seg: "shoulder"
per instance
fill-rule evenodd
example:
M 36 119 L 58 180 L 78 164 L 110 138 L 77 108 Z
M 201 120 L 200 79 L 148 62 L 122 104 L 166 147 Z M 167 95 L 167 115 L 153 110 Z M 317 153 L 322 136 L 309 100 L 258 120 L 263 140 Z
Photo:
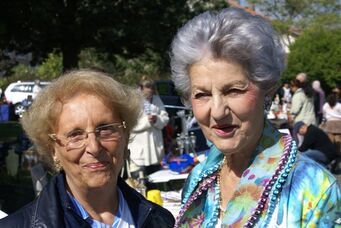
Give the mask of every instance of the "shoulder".
M 313 195 L 316 200 L 326 196 L 323 196 L 329 192 L 333 192 L 339 194 L 340 190 L 336 179 L 331 173 L 322 166 L 316 162 L 309 158 L 303 155 L 299 155 L 297 162 L 290 176 L 290 183 L 291 191 L 293 190 L 301 196 L 306 195 Z
M 295 175 L 295 177 L 299 177 L 303 179 L 303 180 L 308 179 L 314 180 L 314 184 L 316 184 L 316 177 L 320 177 L 326 180 L 330 183 L 332 183 L 336 182 L 336 178 L 326 169 L 321 165 L 313 160 L 301 154 L 298 157 L 296 165 L 293 171 L 293 175 Z
M 12 214 L 8 215 L 9 216 L 2 218 L 4 219 L 0 219 L 0 227 L 28 227 L 33 223 L 32 219 L 34 210 L 35 209 L 37 204 L 37 200 L 35 200 L 25 206 Z
M 61 224 L 64 222 L 62 218 L 63 214 L 61 205 L 60 201 L 66 202 L 60 198 L 62 197 L 58 188 L 64 188 L 63 176 L 61 173 L 60 175 L 54 176 L 44 188 L 40 195 L 33 201 L 9 216 L 4 218 L 4 221 L 1 220 L 0 227 L 61 227 Z
M 127 203 L 131 213 L 135 221 L 135 224 L 142 225 L 139 223 L 145 219 L 145 223 L 146 227 L 173 227 L 175 220 L 173 216 L 169 211 L 162 207 L 158 205 L 147 200 L 132 188 L 126 184 L 122 178 L 119 178 L 118 185 Z
M 279 211 L 284 211 L 284 214 L 287 214 L 287 222 L 291 224 L 292 226 L 300 224 L 305 227 L 309 227 L 314 224 L 318 227 L 333 227 L 334 222 L 339 218 L 339 211 L 341 200 L 340 188 L 335 177 L 320 165 L 307 157 L 299 155 L 293 170 L 288 177 L 288 180 L 282 191 L 280 205 L 287 205 Z M 283 212 L 277 215 L 282 216 Z
M 301 97 L 306 97 L 304 91 L 302 89 L 298 89 L 295 94 L 297 96 L 295 97 L 303 98 Z
M 182 193 L 182 197 L 184 201 L 186 197 L 187 199 L 188 197 L 194 189 L 193 186 L 196 186 L 200 175 L 203 171 L 203 167 L 205 166 L 206 160 L 202 163 L 200 163 L 195 166 L 192 170 L 185 182 L 185 184 Z M 187 194 L 187 198 L 186 196 Z
M 155 104 L 164 105 L 159 95 L 153 95 L 153 103 Z
M 164 208 L 156 204 L 154 205 L 147 223 L 147 227 L 168 227 L 170 228 L 174 226 L 175 222 L 175 220 L 173 216 L 169 211 Z

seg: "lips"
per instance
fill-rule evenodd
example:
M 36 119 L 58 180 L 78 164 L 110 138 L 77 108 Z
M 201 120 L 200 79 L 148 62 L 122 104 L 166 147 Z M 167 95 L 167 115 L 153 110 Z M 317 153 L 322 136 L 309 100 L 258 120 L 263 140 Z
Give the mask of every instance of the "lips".
M 88 163 L 82 167 L 93 169 L 96 170 L 107 168 L 105 167 L 108 166 L 109 162 L 107 162 L 103 161 L 105 162 L 98 162 Z
M 212 127 L 212 128 L 216 135 L 220 136 L 221 137 L 231 137 L 233 136 L 235 132 L 238 127 L 237 125 L 216 125 Z

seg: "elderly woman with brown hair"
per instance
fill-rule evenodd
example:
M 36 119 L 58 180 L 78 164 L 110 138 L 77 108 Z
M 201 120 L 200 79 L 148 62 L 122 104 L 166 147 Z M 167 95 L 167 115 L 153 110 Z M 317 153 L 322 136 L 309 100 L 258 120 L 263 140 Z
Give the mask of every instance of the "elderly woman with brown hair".
M 186 182 L 183 192 L 182 206 L 176 221 L 175 227 L 287 227 L 308 227 L 312 226 L 331 227 L 336 224 L 340 210 L 340 191 L 337 181 L 330 173 L 315 162 L 298 153 L 296 144 L 290 135 L 282 134 L 267 121 L 264 110 L 268 110 L 274 93 L 277 89 L 284 66 L 284 52 L 280 40 L 270 25 L 260 17 L 249 14 L 239 9 L 228 8 L 217 12 L 205 12 L 186 23 L 176 34 L 171 47 L 171 58 L 172 78 L 187 104 L 191 105 L 194 115 L 210 145 L 210 151 L 206 160 L 195 167 Z
M 148 201 L 125 183 L 119 176 L 124 160 L 128 156 L 127 147 L 130 131 L 135 126 L 141 103 L 139 95 L 132 89 L 117 82 L 107 75 L 99 72 L 86 70 L 73 71 L 62 76 L 39 93 L 32 105 L 21 121 L 25 131 L 37 147 L 39 153 L 59 174 L 53 177 L 36 200 L 9 216 L 0 221 L 0 227 L 144 227 L 173 227 L 174 219 L 168 211 L 157 205 Z

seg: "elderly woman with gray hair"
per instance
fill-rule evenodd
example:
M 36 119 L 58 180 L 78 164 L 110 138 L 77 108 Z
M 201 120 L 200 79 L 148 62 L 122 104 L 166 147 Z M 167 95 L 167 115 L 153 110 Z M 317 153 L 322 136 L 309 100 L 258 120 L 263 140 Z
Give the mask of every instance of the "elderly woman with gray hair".
M 130 132 L 137 122 L 141 103 L 139 94 L 130 88 L 119 83 L 104 73 L 88 70 L 81 70 L 67 73 L 41 91 L 40 91 L 32 105 L 21 121 L 26 132 L 30 138 L 38 148 L 38 152 L 52 168 L 59 172 L 50 181 L 40 194 L 36 200 L 0 221 L 0 227 L 127 227 L 173 227 L 174 221 L 172 214 L 160 206 L 148 201 L 141 195 L 127 185 L 119 175 L 125 159 L 129 155 L 127 149 Z
M 284 67 L 284 53 L 280 40 L 268 22 L 259 17 L 247 13 L 239 9 L 230 8 L 215 12 L 205 12 L 186 23 L 176 34 L 171 47 L 171 59 L 172 79 L 184 98 L 185 103 L 192 106 L 193 112 L 210 146 L 210 151 L 206 160 L 195 167 L 186 182 L 183 192 L 182 206 L 176 221 L 175 227 L 268 227 L 305 227 L 317 225 L 323 227 L 331 227 L 336 224 L 340 210 L 340 191 L 337 181 L 329 172 L 313 161 L 298 153 L 296 144 L 290 135 L 282 134 L 266 120 L 265 110 L 268 110 L 274 93 L 278 87 L 281 73 Z

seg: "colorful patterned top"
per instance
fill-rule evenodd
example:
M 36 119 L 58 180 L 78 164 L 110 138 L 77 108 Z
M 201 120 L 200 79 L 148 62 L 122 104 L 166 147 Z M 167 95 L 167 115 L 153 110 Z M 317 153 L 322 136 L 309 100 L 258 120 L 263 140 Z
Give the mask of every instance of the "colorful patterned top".
M 244 171 L 233 196 L 226 206 L 224 214 L 220 216 L 220 189 L 217 178 L 224 155 L 212 144 L 209 155 L 206 161 L 198 165 L 194 168 L 186 182 L 183 192 L 182 206 L 177 219 L 175 227 L 214 227 L 219 224 L 224 227 L 334 227 L 341 224 L 341 197 L 340 188 L 334 176 L 317 163 L 298 153 L 295 141 L 288 135 L 283 135 L 274 128 L 270 123 L 266 121 L 260 142 L 253 154 L 248 168 Z

